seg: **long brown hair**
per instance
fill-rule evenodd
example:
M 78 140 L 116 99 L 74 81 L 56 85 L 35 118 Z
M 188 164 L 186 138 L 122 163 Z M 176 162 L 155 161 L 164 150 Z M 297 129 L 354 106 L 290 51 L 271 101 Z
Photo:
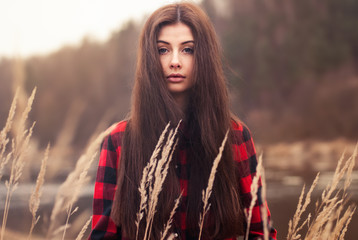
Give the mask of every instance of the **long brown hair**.
M 187 160 L 190 164 L 187 215 L 187 226 L 193 237 L 198 235 L 199 214 L 202 210 L 201 190 L 206 188 L 213 161 L 218 153 L 219 147 L 227 130 L 231 128 L 231 120 L 226 83 L 222 68 L 221 51 L 214 29 L 207 15 L 195 4 L 187 3 L 178 3 L 164 6 L 153 13 L 145 24 L 140 37 L 137 60 L 137 64 L 130 116 L 123 140 L 118 179 L 118 186 L 112 211 L 112 217 L 117 225 L 121 226 L 123 234 L 130 238 L 135 238 L 136 230 L 135 222 L 140 200 L 138 188 L 143 169 L 149 159 L 157 141 L 166 124 L 170 121 L 174 126 L 180 119 L 184 119 L 185 130 L 189 135 L 190 140 L 187 144 Z M 192 76 L 195 83 L 190 92 L 189 106 L 186 112 L 181 111 L 168 90 L 160 62 L 157 44 L 158 34 L 163 26 L 179 22 L 183 23 L 190 27 L 195 40 L 194 55 L 194 66 Z M 217 171 L 211 198 L 211 208 L 210 212 L 212 228 L 204 230 L 204 235 L 215 239 L 234 236 L 242 233 L 243 225 L 243 217 L 239 197 L 239 192 L 231 148 L 231 145 L 233 134 L 226 145 L 222 159 Z M 160 195 L 158 207 L 154 220 L 152 234 L 152 239 L 159 239 L 161 229 L 168 218 L 174 202 L 180 191 L 179 182 L 173 163 L 169 168 L 169 172 L 163 188 L 165 193 Z

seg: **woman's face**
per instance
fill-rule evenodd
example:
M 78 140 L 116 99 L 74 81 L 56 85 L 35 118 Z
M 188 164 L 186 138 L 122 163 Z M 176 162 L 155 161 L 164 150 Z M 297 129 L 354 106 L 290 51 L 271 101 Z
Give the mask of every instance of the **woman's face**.
M 188 91 L 193 85 L 192 72 L 194 61 L 194 38 L 190 28 L 186 25 L 182 23 L 175 23 L 177 24 L 172 24 L 162 27 L 159 33 L 157 42 L 158 50 L 163 71 L 166 78 L 168 88 L 174 98 L 188 97 Z

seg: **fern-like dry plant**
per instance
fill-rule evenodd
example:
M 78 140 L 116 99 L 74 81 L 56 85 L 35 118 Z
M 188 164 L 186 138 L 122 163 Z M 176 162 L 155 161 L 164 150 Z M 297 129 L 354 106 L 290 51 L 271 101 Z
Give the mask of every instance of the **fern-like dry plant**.
M 29 146 L 29 142 L 32 135 L 33 130 L 35 123 L 33 123 L 31 127 L 27 129 L 26 126 L 28 115 L 31 110 L 36 91 L 36 87 L 32 92 L 31 96 L 28 98 L 27 105 L 22 114 L 19 122 L 17 134 L 11 141 L 11 149 L 8 154 L 4 161 L 2 160 L 2 165 L 11 159 L 12 163 L 9 180 L 5 181 L 5 185 L 7 189 L 7 193 L 6 197 L 3 217 L 1 231 L 0 239 L 3 240 L 4 238 L 7 220 L 12 196 L 17 187 L 25 165 L 25 159 L 24 157 L 27 151 Z M 15 94 L 14 100 L 10 110 L 8 121 L 5 126 L 1 133 L 1 141 L 0 145 L 5 148 L 1 149 L 1 157 L 3 157 L 7 143 L 10 141 L 6 134 L 10 131 L 13 117 L 15 113 L 17 94 Z
M 136 222 L 135 222 L 137 229 L 136 239 L 138 239 L 138 234 L 141 220 L 145 214 L 146 216 L 146 225 L 144 235 L 144 239 L 149 239 L 151 235 L 152 226 L 154 217 L 155 216 L 158 199 L 160 193 L 168 172 L 169 166 L 173 156 L 174 150 L 178 142 L 178 139 L 176 139 L 177 132 L 181 122 L 181 120 L 174 131 L 172 130 L 168 131 L 170 124 L 169 122 L 166 127 L 162 133 L 155 148 L 151 157 L 144 169 L 143 172 L 139 188 L 139 191 L 141 198 L 139 209 Z M 166 225 L 164 229 L 170 228 L 170 225 Z M 171 223 L 170 218 L 167 222 Z M 174 207 L 177 205 L 179 200 L 178 200 Z M 170 217 L 172 219 L 173 212 Z M 166 230 L 164 230 L 163 234 L 165 234 Z M 168 133 L 167 137 L 164 136 Z M 160 151 L 161 153 L 159 157 Z
M 344 162 L 344 153 L 338 163 L 331 182 L 330 182 L 322 193 L 321 198 L 317 200 L 314 213 L 309 213 L 307 219 L 300 221 L 303 213 L 304 213 L 311 200 L 311 194 L 318 181 L 319 174 L 318 174 L 306 196 L 304 203 L 302 204 L 304 193 L 304 187 L 300 196 L 296 212 L 289 224 L 288 234 L 286 238 L 288 240 L 304 239 L 307 240 L 319 239 L 336 240 L 336 239 L 343 240 L 349 224 L 356 209 L 356 205 L 352 204 L 346 207 L 349 197 L 347 190 L 352 181 L 352 173 L 357 155 L 358 144 L 354 150 L 353 155 Z M 300 232 L 305 225 L 307 225 L 308 229 L 304 238 L 303 239 Z M 344 184 L 342 182 L 345 177 Z
M 172 159 L 174 151 L 179 140 L 175 138 L 180 124 L 180 121 L 174 132 L 171 129 L 166 143 L 163 148 L 161 157 L 158 162 L 154 173 L 155 179 L 154 178 L 153 188 L 149 185 L 149 189 L 150 194 L 149 195 L 148 210 L 145 235 L 145 240 L 147 236 L 149 239 L 151 235 L 151 231 L 155 213 L 156 213 L 156 209 L 158 202 L 158 198 L 167 175 L 170 163 Z
M 112 131 L 115 126 L 115 124 L 109 128 L 105 131 L 99 134 L 97 138 L 89 144 L 85 153 L 79 158 L 73 171 L 69 174 L 67 178 L 60 187 L 56 196 L 55 203 L 51 214 L 50 221 L 50 225 L 47 234 L 47 238 L 50 239 L 56 235 L 61 232 L 63 233 L 62 238 L 63 240 L 65 237 L 66 231 L 69 226 L 69 220 L 70 216 L 74 214 L 79 208 L 73 208 L 79 197 L 82 187 L 87 183 L 89 179 L 87 176 L 88 171 L 97 154 L 99 147 L 105 136 L 106 136 Z M 61 216 L 65 213 L 66 216 L 65 225 L 57 227 L 61 220 Z
M 0 180 L 1 180 L 3 173 L 4 168 L 9 161 L 12 155 L 12 151 L 10 151 L 5 157 L 4 155 L 8 144 L 10 140 L 8 136 L 8 134 L 10 131 L 12 127 L 12 125 L 16 110 L 16 105 L 19 92 L 18 90 L 17 90 L 13 98 L 13 100 L 10 108 L 8 117 L 4 127 L 1 131 L 0 134 Z
M 167 132 L 170 125 L 171 124 L 167 124 L 166 128 L 163 130 L 155 148 L 150 159 L 147 164 L 143 170 L 140 185 L 138 189 L 141 197 L 139 208 L 137 215 L 137 219 L 135 222 L 137 229 L 136 235 L 136 239 L 138 239 L 139 227 L 141 221 L 148 207 L 148 198 L 147 189 L 152 185 L 153 179 L 153 174 L 157 163 L 157 159 L 161 150 L 163 146 L 165 135 Z

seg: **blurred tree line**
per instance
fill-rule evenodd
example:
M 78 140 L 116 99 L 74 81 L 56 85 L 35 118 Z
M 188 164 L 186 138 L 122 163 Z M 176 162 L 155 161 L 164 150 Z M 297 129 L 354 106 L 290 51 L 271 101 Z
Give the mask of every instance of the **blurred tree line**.
M 260 138 L 268 140 L 291 140 L 305 138 L 333 138 L 339 136 L 358 139 L 358 79 L 357 75 L 358 51 L 358 1 L 352 0 L 325 0 L 321 1 L 313 0 L 252 0 L 228 1 L 218 17 L 219 8 L 219 1 L 208 0 L 204 2 L 219 31 L 228 65 L 234 74 L 229 73 L 228 78 L 231 84 L 236 87 L 238 95 L 238 101 L 234 103 L 239 115 L 248 118 L 248 124 L 254 124 L 259 133 Z
M 203 0 L 202 5 L 213 21 L 223 47 L 225 68 L 231 92 L 233 111 L 248 124 L 258 141 L 286 141 L 311 138 L 316 139 L 329 139 L 339 137 L 345 137 L 357 141 L 358 134 L 358 0 L 299 0 Z M 31 117 L 38 122 L 35 133 L 42 143 L 53 142 L 67 119 L 73 115 L 79 116 L 75 134 L 75 146 L 83 146 L 101 121 L 105 121 L 107 125 L 124 118 L 129 110 L 130 96 L 135 67 L 137 41 L 142 22 L 129 21 L 111 35 L 107 42 L 101 43 L 88 37 L 84 38 L 79 46 L 66 46 L 46 56 L 34 56 L 24 60 L 25 87 L 29 93 L 35 85 L 38 89 Z M 4 125 L 12 97 L 13 59 L 2 58 L 0 62 L 0 125 Z

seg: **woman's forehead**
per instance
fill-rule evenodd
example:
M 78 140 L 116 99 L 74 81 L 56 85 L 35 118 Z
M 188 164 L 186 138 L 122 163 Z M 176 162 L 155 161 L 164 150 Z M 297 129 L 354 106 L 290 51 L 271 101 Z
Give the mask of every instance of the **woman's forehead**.
M 194 37 L 190 28 L 190 27 L 183 23 L 179 22 L 180 23 L 176 23 L 163 26 L 160 30 L 158 36 L 158 40 L 164 41 L 168 40 L 183 41 L 194 41 Z

